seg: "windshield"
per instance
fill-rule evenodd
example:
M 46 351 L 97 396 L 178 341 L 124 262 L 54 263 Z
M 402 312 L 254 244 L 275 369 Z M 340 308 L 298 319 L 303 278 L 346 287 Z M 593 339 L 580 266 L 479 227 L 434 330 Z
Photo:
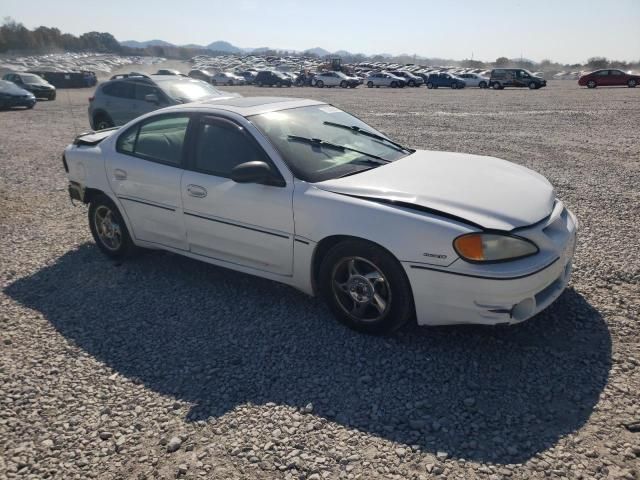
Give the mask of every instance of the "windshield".
M 185 102 L 190 102 L 211 96 L 222 96 L 221 92 L 210 85 L 199 80 L 172 80 L 168 81 L 158 82 L 159 86 L 172 98 Z
M 5 93 L 22 93 L 26 94 L 28 92 L 26 92 L 22 89 L 18 87 L 13 83 L 8 81 L 2 80 L 0 80 L 0 92 Z
M 357 118 L 330 105 L 316 105 L 260 114 L 249 118 L 274 145 L 293 172 L 299 179 L 313 183 L 349 175 L 380 166 L 388 161 L 394 161 L 411 153 L 389 140 L 372 138 L 376 136 L 386 137 Z
M 46 84 L 47 82 L 39 76 L 31 74 L 21 74 L 20 76 L 25 83 L 42 84 Z

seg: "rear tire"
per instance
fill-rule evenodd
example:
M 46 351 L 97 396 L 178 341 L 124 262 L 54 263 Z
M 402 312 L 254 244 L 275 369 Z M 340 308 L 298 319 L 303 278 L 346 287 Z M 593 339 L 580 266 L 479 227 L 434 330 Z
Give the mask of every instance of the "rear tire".
M 426 85 L 428 89 L 433 89 L 434 85 L 432 84 L 434 83 L 428 82 Z
M 108 115 L 104 114 L 98 114 L 94 119 L 94 130 L 102 130 L 114 127 L 114 123 Z
M 479 84 L 479 88 L 483 89 L 487 88 L 487 83 L 485 81 L 481 81 Z
M 369 88 L 373 88 L 374 85 L 372 81 L 370 81 L 367 83 L 367 87 Z
M 414 315 L 414 305 L 410 283 L 402 267 L 396 258 L 379 246 L 363 240 L 345 240 L 331 248 L 322 261 L 319 273 L 319 288 L 332 312 L 340 322 L 357 331 L 372 334 L 379 334 L 394 331 L 408 322 Z
M 492 84 L 492 88 L 495 90 L 501 90 L 502 88 L 501 84 L 499 82 L 495 82 Z
M 316 82 L 316 86 L 319 88 L 324 88 L 324 84 L 322 80 L 319 80 Z
M 397 88 L 398 86 L 397 82 L 396 81 L 392 81 L 390 85 L 391 88 Z
M 411 87 L 415 87 L 416 85 L 416 84 L 414 80 L 410 80 L 408 83 L 408 86 Z
M 114 259 L 120 259 L 132 255 L 137 249 L 132 241 L 125 223 L 118 209 L 112 201 L 105 195 L 102 194 L 97 196 L 91 201 L 88 214 L 90 229 L 95 242 L 99 249 L 106 255 Z

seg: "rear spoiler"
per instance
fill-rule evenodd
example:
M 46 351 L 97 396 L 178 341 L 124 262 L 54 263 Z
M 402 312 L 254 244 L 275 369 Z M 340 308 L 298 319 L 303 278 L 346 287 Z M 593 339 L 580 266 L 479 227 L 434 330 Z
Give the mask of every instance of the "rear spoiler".
M 109 137 L 112 133 L 121 127 L 113 127 L 111 128 L 105 129 L 98 131 L 92 131 L 83 133 L 77 136 L 73 141 L 73 145 L 82 146 L 93 146 L 97 145 L 105 139 Z

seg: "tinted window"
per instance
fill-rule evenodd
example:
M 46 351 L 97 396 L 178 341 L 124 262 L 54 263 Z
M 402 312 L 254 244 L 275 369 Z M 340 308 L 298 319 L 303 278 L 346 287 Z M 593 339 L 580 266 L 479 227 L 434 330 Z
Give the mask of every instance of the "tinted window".
M 136 125 L 128 130 L 119 137 L 117 143 L 117 150 L 122 153 L 128 153 L 148 159 L 177 166 L 181 163 L 184 140 L 189 120 L 188 116 L 167 116 L 157 119 L 152 119 L 140 125 Z
M 624 73 L 618 70 L 613 70 L 609 73 L 611 73 L 611 75 L 624 75 Z
M 122 81 L 118 81 L 111 83 L 107 84 L 102 88 L 102 92 L 107 95 L 121 98 L 134 99 L 134 84 L 130 82 Z
M 599 71 L 594 75 L 601 76 L 606 76 L 610 73 L 609 72 L 608 70 L 602 70 L 604 71 Z
M 212 121 L 200 124 L 195 155 L 195 168 L 200 171 L 223 177 L 230 177 L 232 169 L 240 164 L 251 161 L 263 161 L 268 162 L 266 156 L 258 146 L 245 134 L 241 128 L 225 121 Z

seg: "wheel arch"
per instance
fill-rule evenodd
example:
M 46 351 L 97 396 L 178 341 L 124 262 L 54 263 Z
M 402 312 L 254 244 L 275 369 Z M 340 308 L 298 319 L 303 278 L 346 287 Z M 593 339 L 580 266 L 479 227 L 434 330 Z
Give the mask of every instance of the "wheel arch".
M 312 255 L 311 264 L 311 283 L 313 291 L 316 296 L 319 292 L 318 283 L 318 277 L 321 265 L 323 260 L 331 249 L 338 244 L 349 240 L 362 241 L 374 245 L 387 253 L 400 264 L 401 264 L 400 260 L 386 247 L 378 243 L 365 238 L 354 235 L 342 234 L 333 234 L 325 237 L 318 242 L 315 247 Z

